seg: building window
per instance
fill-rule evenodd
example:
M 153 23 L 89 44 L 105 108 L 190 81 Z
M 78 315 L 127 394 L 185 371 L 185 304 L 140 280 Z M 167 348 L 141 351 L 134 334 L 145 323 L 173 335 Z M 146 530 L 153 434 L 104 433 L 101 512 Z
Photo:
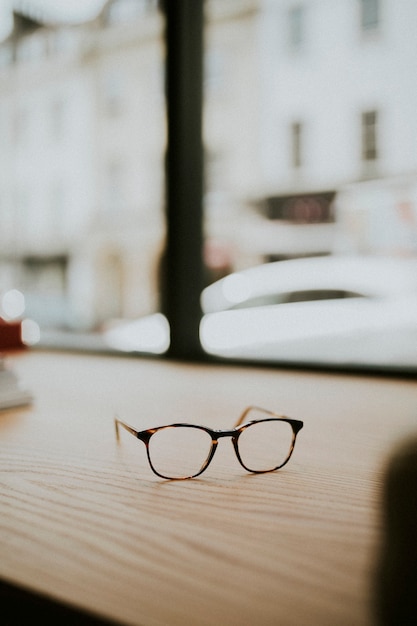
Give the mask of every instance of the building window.
M 59 179 L 52 180 L 52 183 L 49 192 L 49 203 L 46 207 L 45 231 L 48 237 L 52 240 L 56 237 L 63 234 L 63 221 L 65 214 L 65 189 L 63 181 Z
M 301 167 L 303 159 L 302 156 L 302 143 L 303 127 L 302 123 L 297 121 L 292 123 L 290 129 L 290 135 L 291 133 L 290 142 L 290 150 L 291 166 L 297 169 Z
M 0 67 L 5 67 L 11 65 L 13 61 L 13 49 L 11 45 L 3 44 L 4 45 L 0 45 Z
M 15 110 L 14 114 L 13 123 L 13 134 L 14 140 L 17 144 L 25 142 L 28 136 L 29 132 L 29 114 L 28 109 L 18 105 Z
M 364 32 L 374 31 L 379 27 L 380 11 L 379 0 L 361 0 L 360 7 L 361 30 Z
M 377 111 L 374 110 L 370 111 L 362 112 L 362 161 L 374 161 L 378 158 L 377 131 L 378 118 Z
M 50 118 L 51 136 L 54 141 L 60 141 L 64 135 L 65 117 L 65 101 L 61 98 L 56 98 L 51 104 Z
M 110 117 L 116 117 L 120 116 L 123 110 L 124 91 L 125 87 L 123 76 L 120 72 L 111 71 L 105 76 L 103 88 L 104 94 L 104 105 L 106 113 Z
M 106 177 L 106 201 L 105 205 L 108 213 L 116 214 L 123 210 L 126 206 L 125 185 L 125 168 L 121 159 L 117 158 L 112 158 L 107 166 Z
M 300 50 L 303 44 L 304 36 L 305 10 L 303 6 L 299 5 L 300 6 L 295 6 L 289 9 L 288 16 L 288 44 L 290 52 L 296 52 Z

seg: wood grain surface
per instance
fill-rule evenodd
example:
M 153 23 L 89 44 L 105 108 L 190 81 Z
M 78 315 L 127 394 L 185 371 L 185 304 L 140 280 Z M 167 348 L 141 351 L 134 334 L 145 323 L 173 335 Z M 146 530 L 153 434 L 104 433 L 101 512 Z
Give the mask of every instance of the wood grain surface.
M 363 626 L 373 624 L 371 600 L 374 560 L 378 545 L 380 491 L 386 459 L 396 442 L 417 430 L 417 383 L 408 381 L 254 368 L 181 364 L 163 361 L 34 351 L 11 358 L 11 364 L 36 397 L 32 407 L 0 412 L 0 578 L 126 626 L 197 625 Z M 253 403 L 305 421 L 292 458 L 286 467 L 275 473 L 251 476 L 237 462 L 230 440 L 220 440 L 214 461 L 201 477 L 186 481 L 165 481 L 154 476 L 149 469 L 143 444 L 126 433 L 118 447 L 115 440 L 113 418 L 115 412 L 139 429 L 183 420 L 219 428 L 232 426 L 243 407 Z

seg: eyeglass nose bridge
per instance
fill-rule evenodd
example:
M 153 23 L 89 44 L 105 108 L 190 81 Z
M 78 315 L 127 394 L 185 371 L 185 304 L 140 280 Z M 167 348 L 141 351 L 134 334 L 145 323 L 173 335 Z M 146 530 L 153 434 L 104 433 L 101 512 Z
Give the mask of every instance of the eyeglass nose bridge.
M 210 435 L 212 440 L 212 444 L 207 458 L 202 471 L 206 469 L 212 460 L 217 449 L 218 445 L 218 440 L 221 438 L 225 438 L 229 437 L 233 438 L 236 434 L 236 430 L 217 430 L 207 429 L 207 431 Z
M 240 433 L 236 429 L 232 429 L 230 430 L 215 430 L 211 431 L 212 440 L 217 442 L 218 438 L 225 438 L 229 437 L 234 438 Z
M 218 444 L 218 439 L 223 438 L 231 438 L 232 440 L 233 446 L 238 456 L 238 452 L 237 441 L 241 430 L 232 429 L 230 430 L 215 430 L 211 431 L 212 441 L 215 450 Z
M 204 467 L 205 470 L 213 458 L 218 445 L 218 440 L 222 438 L 230 438 L 232 441 L 233 447 L 237 458 L 240 464 L 246 469 L 241 460 L 238 447 L 238 439 L 241 432 L 241 429 L 234 428 L 229 430 L 209 430 L 212 438 L 212 447 L 206 463 Z

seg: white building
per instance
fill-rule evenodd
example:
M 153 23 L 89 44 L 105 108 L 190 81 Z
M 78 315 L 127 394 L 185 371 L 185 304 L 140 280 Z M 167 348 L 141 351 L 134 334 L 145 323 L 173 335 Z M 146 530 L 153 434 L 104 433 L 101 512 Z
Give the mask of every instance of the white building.
M 122 14 L 123 2 L 108 6 L 97 20 L 88 24 L 69 27 L 35 27 L 23 20 L 28 29 L 3 45 L 4 64 L 0 72 L 2 121 L 5 139 L 0 150 L 1 176 L 0 182 L 1 214 L 0 246 L 4 269 L 14 263 L 13 272 L 3 272 L 3 282 L 17 282 L 26 293 L 32 314 L 48 323 L 62 323 L 80 328 L 90 328 L 112 317 L 144 314 L 157 307 L 156 276 L 158 259 L 163 239 L 162 199 L 163 195 L 163 153 L 165 142 L 161 28 L 161 17 L 150 2 L 130 3 L 130 14 Z
M 416 216 L 417 160 L 417 118 L 414 113 L 417 102 L 417 42 L 413 31 L 417 18 L 417 3 L 412 0 L 308 0 L 301 2 L 290 0 L 263 0 L 260 31 L 262 95 L 260 113 L 261 151 L 262 167 L 259 182 L 260 196 L 268 195 L 282 197 L 298 195 L 309 197 L 314 192 L 344 190 L 336 199 L 337 222 L 339 227 L 339 214 L 364 209 L 365 213 L 370 210 L 384 218 L 379 191 L 386 187 L 386 179 L 393 179 L 398 192 L 396 199 L 391 198 L 391 212 L 397 212 L 396 204 L 409 203 Z M 372 229 L 366 235 L 365 251 L 380 250 Z M 302 214 L 310 208 L 296 202 L 289 208 Z M 375 181 L 372 186 L 362 184 L 352 187 L 352 183 L 371 179 Z M 342 222 L 344 227 L 356 219 L 344 216 Z M 387 223 L 386 240 L 390 239 L 390 227 Z M 392 241 L 386 248 L 391 251 L 396 245 Z M 363 226 L 357 235 L 363 238 Z M 349 194 L 344 192 L 347 184 L 350 190 Z M 339 233 L 334 245 L 338 246 Z M 375 191 L 371 200 L 371 189 Z

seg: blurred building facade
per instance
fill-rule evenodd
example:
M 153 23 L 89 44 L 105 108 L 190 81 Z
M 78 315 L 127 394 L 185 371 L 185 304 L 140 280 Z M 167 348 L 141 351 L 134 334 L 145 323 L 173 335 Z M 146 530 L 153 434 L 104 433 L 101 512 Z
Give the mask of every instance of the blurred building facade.
M 417 120 L 410 107 L 416 95 L 415 63 L 417 48 L 412 25 L 417 17 L 417 4 L 411 0 L 365 0 L 333 2 L 314 0 L 304 2 L 264 0 L 262 14 L 262 88 L 262 168 L 260 197 L 269 197 L 265 209 L 300 222 L 316 222 L 322 236 L 329 236 L 328 243 L 332 250 L 349 250 L 353 252 L 416 254 L 412 222 L 416 220 Z M 319 222 L 333 221 L 336 227 L 325 232 Z
M 157 307 L 156 268 L 163 237 L 163 153 L 165 141 L 163 78 L 162 21 L 154 2 L 109 2 L 95 21 L 77 26 L 46 26 L 17 15 L 15 32 L 3 45 L 3 62 L 1 70 L 1 111 L 3 143 L 1 153 L 1 248 L 3 281 L 19 284 L 26 296 L 32 315 L 48 324 L 56 323 L 79 328 L 91 328 L 110 318 L 145 314 Z
M 341 0 L 332 3 L 327 0 L 211 0 L 207 5 L 204 130 L 206 161 L 205 227 L 207 236 L 206 257 L 213 279 L 223 273 L 270 259 L 329 253 L 344 250 L 413 252 L 417 169 L 417 119 L 414 115 L 417 47 L 412 27 L 417 17 L 415 0 Z M 27 15 L 16 15 L 14 33 L 0 45 L 0 289 L 18 286 L 26 293 L 33 315 L 46 324 L 91 329 L 113 318 L 134 318 L 158 310 L 158 267 L 164 240 L 164 162 L 165 140 L 163 19 L 154 0 L 114 0 L 105 4 L 99 18 L 83 25 L 46 25 Z M 385 234 L 378 217 L 398 224 L 398 246 Z M 381 212 L 383 195 L 387 214 Z

